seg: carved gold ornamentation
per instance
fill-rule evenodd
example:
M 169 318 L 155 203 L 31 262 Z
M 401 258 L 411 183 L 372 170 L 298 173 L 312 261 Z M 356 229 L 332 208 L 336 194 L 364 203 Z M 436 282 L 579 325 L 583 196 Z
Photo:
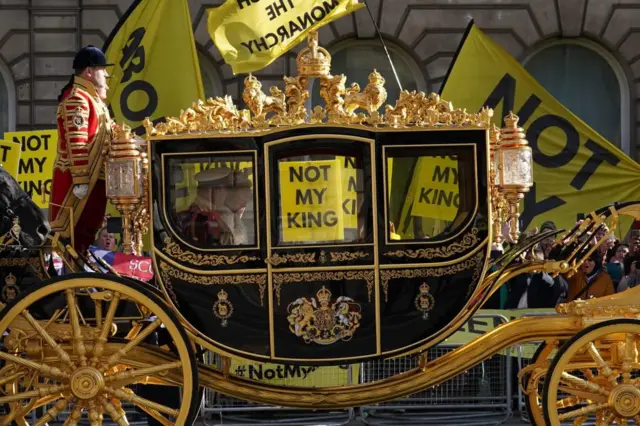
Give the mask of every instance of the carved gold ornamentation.
M 344 109 L 344 97 L 346 90 L 346 76 L 342 75 L 335 76 L 329 76 L 320 80 L 320 94 L 326 105 L 325 110 L 327 114 L 329 123 L 344 124 L 348 123 L 346 111 Z
M 221 289 L 217 295 L 218 300 L 214 304 L 212 308 L 214 314 L 217 318 L 221 319 L 221 326 L 225 328 L 228 324 L 228 320 L 233 313 L 234 309 L 232 303 L 228 299 L 228 293 Z
M 326 114 L 325 109 L 318 105 L 313 108 L 313 110 L 311 116 L 310 123 L 313 124 L 319 124 L 323 122 L 326 118 Z
M 413 259 L 425 259 L 446 258 L 463 252 L 475 246 L 480 240 L 478 236 L 478 229 L 473 228 L 466 234 L 465 234 L 460 242 L 455 242 L 447 246 L 441 247 L 443 246 L 432 248 L 397 250 L 384 253 L 386 256 L 393 257 Z
M 429 317 L 429 313 L 433 308 L 435 304 L 435 299 L 430 293 L 430 286 L 424 281 L 420 286 L 418 295 L 415 297 L 414 302 L 417 310 L 423 314 L 422 319 L 427 321 Z
M 411 125 L 434 127 L 445 125 L 454 126 L 488 127 L 494 110 L 488 108 L 484 108 L 478 113 L 467 113 L 465 109 L 455 109 L 451 103 L 441 99 L 439 95 L 434 93 L 427 95 L 423 92 L 413 91 L 402 91 L 394 106 L 387 105 L 385 108 L 387 123 L 394 127 L 401 127 Z
M 365 252 L 330 252 L 331 262 L 341 262 L 357 260 L 369 257 L 369 254 Z
M 485 252 L 481 251 L 473 257 L 459 263 L 443 267 L 412 269 L 385 269 L 380 271 L 380 277 L 386 303 L 388 300 L 388 293 L 389 281 L 393 279 L 410 279 L 417 278 L 438 277 L 456 274 L 473 268 L 472 281 L 477 284 L 484 265 Z
M 309 97 L 309 92 L 307 89 L 307 78 L 302 76 L 296 77 L 290 77 L 284 76 L 285 87 L 285 91 L 287 110 L 286 120 L 288 124 L 293 125 L 303 124 L 307 119 L 307 113 L 305 104 Z
M 267 278 L 265 274 L 248 274 L 226 275 L 197 275 L 182 271 L 164 262 L 160 262 L 160 273 L 164 284 L 168 287 L 172 288 L 172 280 L 178 280 L 187 282 L 193 284 L 198 284 L 207 286 L 212 285 L 236 285 L 251 284 L 258 285 L 260 294 L 261 303 L 262 307 L 264 303 L 264 298 L 267 282 Z
M 143 124 L 149 136 L 177 135 L 196 132 L 223 131 L 232 133 L 251 130 L 266 131 L 271 126 L 296 126 L 304 124 L 350 124 L 397 127 L 418 126 L 426 128 L 457 127 L 473 127 L 488 128 L 494 110 L 486 108 L 477 113 L 469 113 L 463 109 L 457 109 L 434 93 L 429 95 L 416 91 L 402 91 L 398 99 L 386 105 L 387 97 L 384 77 L 375 70 L 369 75 L 368 83 L 362 91 L 356 82 L 347 87 L 347 78 L 343 75 L 331 75 L 331 56 L 328 51 L 318 45 L 318 33 L 313 31 L 308 34 L 308 45 L 299 52 L 296 59 L 298 75 L 284 77 L 284 92 L 276 87 L 271 87 L 269 96 L 263 92 L 262 85 L 255 76 L 250 75 L 244 80 L 243 99 L 251 111 L 238 109 L 229 96 L 196 101 L 190 109 L 182 111 L 178 117 L 168 117 L 165 123 L 154 124 L 147 118 Z M 325 105 L 314 105 L 310 114 L 305 105 L 309 97 L 308 78 L 318 78 L 320 85 L 320 93 Z M 384 113 L 378 112 L 382 106 Z
M 313 342 L 322 345 L 330 345 L 339 341 L 348 341 L 352 339 L 355 332 L 360 325 L 361 315 L 361 306 L 352 299 L 344 296 L 338 297 L 336 301 L 331 300 L 331 292 L 324 286 L 316 293 L 317 299 L 302 297 L 289 304 L 287 308 L 289 327 L 290 331 L 297 336 L 302 337 L 306 344 Z
M 46 277 L 39 257 L 21 258 L 9 258 L 0 258 L 0 268 L 5 267 L 25 267 L 29 266 L 39 280 L 44 281 Z
M 268 259 L 268 263 L 269 263 L 273 266 L 278 266 L 287 263 L 316 263 L 316 253 L 301 253 L 289 254 L 289 253 L 282 255 L 275 253 Z
M 355 110 L 359 108 L 368 112 L 371 118 L 387 99 L 387 92 L 384 86 L 385 80 L 380 73 L 375 70 L 369 76 L 368 83 L 363 92 L 360 92 L 360 86 L 356 83 L 352 83 L 351 87 L 347 89 L 344 102 L 347 115 L 353 116 Z
M 239 131 L 248 129 L 250 126 L 250 121 L 249 111 L 245 110 L 238 110 L 234 104 L 231 96 L 227 95 L 223 97 L 209 98 L 204 101 L 200 99 L 193 103 L 192 107 L 182 111 L 178 117 L 168 117 L 166 121 L 154 125 L 148 118 L 143 121 L 143 125 L 148 135 L 152 136 L 157 135 L 163 136 L 166 135 L 194 132 L 229 130 Z
M 265 94 L 262 90 L 262 85 L 256 77 L 251 74 L 244 79 L 245 87 L 243 93 L 243 99 L 251 111 L 254 115 L 254 120 L 266 124 L 283 124 L 286 111 L 286 103 L 285 94 L 278 87 L 272 86 L 270 89 L 270 96 Z M 266 119 L 266 114 L 270 112 L 276 114 L 267 123 Z
M 364 271 L 332 271 L 320 272 L 298 273 L 277 273 L 273 274 L 273 279 L 274 289 L 278 305 L 280 305 L 281 300 L 280 296 L 281 288 L 283 284 L 306 282 L 335 281 L 352 281 L 356 280 L 367 281 L 368 301 L 371 303 L 375 277 L 375 272 L 372 270 L 366 270 Z
M 168 255 L 182 262 L 197 266 L 211 266 L 232 265 L 250 262 L 259 260 L 260 258 L 255 256 L 241 255 L 207 255 L 184 250 L 168 236 L 164 240 L 164 244 L 163 251 Z

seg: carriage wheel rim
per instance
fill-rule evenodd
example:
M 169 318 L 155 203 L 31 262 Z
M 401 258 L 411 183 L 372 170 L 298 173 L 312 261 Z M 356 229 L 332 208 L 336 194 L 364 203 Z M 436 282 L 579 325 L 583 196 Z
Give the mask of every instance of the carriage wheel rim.
M 631 319 L 615 319 L 596 324 L 584 329 L 564 344 L 553 360 L 547 374 L 543 396 L 543 410 L 547 424 L 551 426 L 557 426 L 561 425 L 560 415 L 557 408 L 558 390 L 562 376 L 570 362 L 578 351 L 582 350 L 589 344 L 605 336 L 616 334 L 634 335 L 635 348 L 637 348 L 640 335 L 640 321 Z M 606 401 L 597 404 L 593 403 L 588 405 L 594 410 L 594 414 L 605 412 L 610 419 L 617 419 L 633 420 L 638 424 L 640 409 L 640 388 L 637 384 L 634 391 L 626 383 L 621 383 L 622 371 L 617 376 L 619 384 L 613 385 L 611 389 L 607 390 Z M 611 364 L 610 357 L 604 358 L 607 364 Z M 603 372 L 599 371 L 597 377 L 602 377 Z M 583 380 L 589 383 L 593 382 L 588 378 Z M 604 424 L 613 424 L 613 420 L 609 422 Z M 580 370 L 575 368 L 568 371 Z
M 172 318 L 169 307 L 164 307 L 154 300 L 152 293 L 147 293 L 134 288 L 142 285 L 122 280 L 108 279 L 92 277 L 65 277 L 48 282 L 26 294 L 4 309 L 5 314 L 0 318 L 0 334 L 7 330 L 13 321 L 37 301 L 53 294 L 64 294 L 65 290 L 75 290 L 81 288 L 96 288 L 119 293 L 149 308 L 167 330 L 173 341 L 177 352 L 177 358 L 182 361 L 180 367 L 182 374 L 181 399 L 175 420 L 176 425 L 186 425 L 195 393 L 197 385 L 197 379 L 193 355 L 187 347 L 186 333 L 181 329 L 177 319 Z M 70 379 L 71 395 L 78 400 L 95 397 L 94 393 L 100 395 L 105 388 L 102 377 L 98 378 L 95 372 L 88 369 L 79 370 L 73 372 L 77 380 Z

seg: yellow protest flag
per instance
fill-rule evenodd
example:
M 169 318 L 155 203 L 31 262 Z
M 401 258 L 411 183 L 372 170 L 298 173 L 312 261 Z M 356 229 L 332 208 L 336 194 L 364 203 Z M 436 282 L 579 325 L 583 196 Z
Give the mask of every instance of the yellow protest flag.
M 495 108 L 494 122 L 502 128 L 502 119 L 511 110 L 520 117 L 519 125 L 525 129 L 529 143 L 533 149 L 534 169 L 534 186 L 525 198 L 522 225 L 529 228 L 538 227 L 545 221 L 553 221 L 558 228 L 570 228 L 575 224 L 577 213 L 586 213 L 611 203 L 638 199 L 640 192 L 640 165 L 600 135 L 549 94 L 511 55 L 471 22 L 441 90 L 442 98 L 452 102 L 455 107 L 478 111 L 484 106 Z
M 208 9 L 208 32 L 221 53 L 226 63 L 230 65 L 234 74 L 254 72 L 266 67 L 279 57 L 304 39 L 308 33 L 365 6 L 353 0 L 227 0 L 224 4 L 216 8 Z
M 17 173 L 17 178 L 24 191 L 27 193 L 40 208 L 48 208 L 53 170 L 53 164 L 56 158 L 58 142 L 58 133 L 57 129 L 51 129 L 49 130 L 9 132 L 5 132 L 5 138 L 11 141 L 21 147 Z
M 21 153 L 21 145 L 17 143 L 9 141 L 4 140 L 0 140 L 0 166 L 4 169 L 15 178 L 18 179 L 18 172 L 19 164 Z
M 123 16 L 105 43 L 104 50 L 109 62 L 116 65 L 108 69 L 110 73 L 108 99 L 114 118 L 119 123 L 124 122 L 136 130 L 147 116 L 153 121 L 168 116 L 178 115 L 180 110 L 190 107 L 195 100 L 204 98 L 204 93 L 187 0 L 136 0 Z

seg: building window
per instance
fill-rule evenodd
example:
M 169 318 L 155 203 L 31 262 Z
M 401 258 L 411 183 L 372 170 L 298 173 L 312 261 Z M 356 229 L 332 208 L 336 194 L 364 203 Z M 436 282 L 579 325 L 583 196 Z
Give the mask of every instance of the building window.
M 375 40 L 349 40 L 338 44 L 328 49 L 332 56 L 331 74 L 335 75 L 344 74 L 347 78 L 347 88 L 353 83 L 358 83 L 362 92 L 367 84 L 369 74 L 375 69 L 386 79 L 385 86 L 387 93 L 387 99 L 386 104 L 394 105 L 399 96 L 400 92 L 395 76 L 384 49 L 380 42 Z M 417 90 L 426 91 L 426 82 L 423 74 L 417 63 L 401 48 L 386 41 L 388 51 L 402 85 L 403 90 Z M 319 82 L 313 81 L 311 101 L 312 106 L 325 104 L 320 95 L 320 87 Z
M 590 41 L 578 40 L 557 40 L 543 46 L 535 51 L 525 59 L 524 64 L 529 73 L 561 103 L 605 138 L 628 154 L 630 153 L 630 120 L 628 84 L 623 70 L 613 56 L 603 48 Z
M 15 91 L 12 78 L 8 68 L 0 61 L 0 139 L 4 138 L 4 133 L 6 132 L 15 130 L 15 113 L 16 109 L 15 102 Z
M 209 57 L 198 51 L 198 57 L 204 90 L 205 98 L 214 97 L 219 97 L 224 96 L 225 92 L 224 91 L 221 77 L 213 61 Z

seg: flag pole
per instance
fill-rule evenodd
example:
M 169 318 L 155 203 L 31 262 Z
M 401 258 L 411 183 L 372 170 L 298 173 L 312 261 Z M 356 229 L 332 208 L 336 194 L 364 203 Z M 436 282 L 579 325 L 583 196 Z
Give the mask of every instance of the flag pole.
M 403 89 L 400 80 L 386 45 L 373 16 L 369 7 L 366 0 L 363 0 L 371 20 L 382 45 L 384 49 L 386 55 L 390 64 L 396 80 L 398 86 L 401 92 Z

